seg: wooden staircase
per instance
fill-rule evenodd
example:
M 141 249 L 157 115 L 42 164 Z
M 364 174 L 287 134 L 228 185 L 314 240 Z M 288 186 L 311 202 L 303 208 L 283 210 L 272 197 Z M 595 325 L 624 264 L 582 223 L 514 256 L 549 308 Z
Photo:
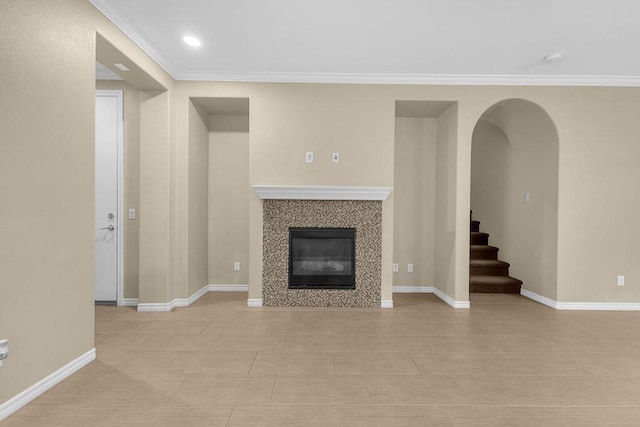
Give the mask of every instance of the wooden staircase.
M 485 233 L 479 231 L 480 222 L 473 220 L 471 211 L 470 260 L 469 283 L 469 292 L 474 293 L 503 293 L 520 294 L 520 290 L 522 283 L 520 280 L 509 276 L 509 270 L 510 264 L 506 262 L 498 260 L 498 248 L 493 246 L 488 245 L 489 234 Z

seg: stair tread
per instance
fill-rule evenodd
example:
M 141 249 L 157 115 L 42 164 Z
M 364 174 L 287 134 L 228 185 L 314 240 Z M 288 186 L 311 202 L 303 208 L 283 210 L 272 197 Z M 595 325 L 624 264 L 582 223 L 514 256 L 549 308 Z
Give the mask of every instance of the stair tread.
M 509 263 L 504 261 L 493 259 L 470 259 L 470 266 L 483 267 L 495 266 L 500 267 L 510 267 Z
M 520 280 L 509 276 L 489 276 L 471 275 L 469 278 L 469 282 L 472 284 L 520 284 L 524 283 Z
M 500 249 L 498 248 L 493 246 L 487 245 L 470 245 L 470 250 L 473 251 L 487 251 L 496 252 Z
M 487 236 L 488 238 L 489 234 L 488 233 L 480 232 L 473 232 L 473 231 L 469 233 L 473 236 Z

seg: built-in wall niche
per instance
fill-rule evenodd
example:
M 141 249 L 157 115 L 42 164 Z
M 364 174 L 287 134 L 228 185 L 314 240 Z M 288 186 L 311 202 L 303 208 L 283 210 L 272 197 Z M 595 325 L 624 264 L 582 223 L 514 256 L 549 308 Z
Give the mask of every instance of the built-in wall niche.
M 446 168 L 446 162 L 438 162 L 437 148 L 441 139 L 439 117 L 449 110 L 455 103 L 450 101 L 408 100 L 400 100 L 395 102 L 394 180 L 394 229 L 393 262 L 398 264 L 398 271 L 393 273 L 393 286 L 433 286 L 435 282 L 435 261 L 436 245 L 435 241 L 436 225 L 436 184 L 438 168 Z
M 210 97 L 190 98 L 194 104 L 208 115 L 208 208 L 208 283 L 215 285 L 247 285 L 249 266 L 249 203 L 252 192 L 249 182 L 249 141 L 250 119 L 249 98 Z
M 249 98 L 196 97 L 191 99 L 194 104 L 199 106 L 207 112 L 209 116 L 209 132 L 249 132 Z

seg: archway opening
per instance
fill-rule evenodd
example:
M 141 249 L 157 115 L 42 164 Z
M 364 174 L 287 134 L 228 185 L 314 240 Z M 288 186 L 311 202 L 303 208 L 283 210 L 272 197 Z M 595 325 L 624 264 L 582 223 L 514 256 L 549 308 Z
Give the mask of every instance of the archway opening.
M 497 103 L 487 109 L 478 121 L 473 131 L 471 161 L 471 207 L 474 219 L 480 221 L 480 232 L 489 234 L 488 245 L 499 249 L 496 258 L 509 263 L 507 271 L 504 264 L 498 264 L 502 269 L 487 269 L 491 263 L 474 261 L 476 248 L 471 250 L 470 273 L 470 291 L 483 293 L 483 288 L 474 285 L 479 282 L 489 283 L 485 292 L 500 291 L 499 287 L 491 286 L 491 279 L 486 277 L 481 281 L 475 276 L 505 275 L 515 277 L 523 282 L 521 292 L 525 295 L 530 292 L 553 299 L 557 297 L 557 235 L 558 201 L 558 155 L 559 141 L 555 125 L 545 110 L 533 102 L 521 99 L 508 99 Z

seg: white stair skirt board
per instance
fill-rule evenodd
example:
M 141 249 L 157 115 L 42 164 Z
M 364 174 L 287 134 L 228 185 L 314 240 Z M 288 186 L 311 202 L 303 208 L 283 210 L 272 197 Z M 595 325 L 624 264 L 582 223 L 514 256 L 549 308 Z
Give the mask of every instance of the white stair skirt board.
M 0 421 L 8 417 L 30 402 L 44 393 L 91 362 L 96 359 L 96 350 L 94 348 L 69 363 L 22 392 L 0 405 Z M 7 367 L 12 360 L 7 359 Z
M 247 302 L 247 306 L 250 307 L 262 307 L 262 299 L 248 299 Z
M 449 305 L 454 308 L 463 308 L 470 309 L 470 301 L 458 301 L 454 300 L 436 287 L 426 286 L 393 286 L 393 293 L 432 293 L 434 294 Z
M 615 311 L 640 311 L 640 303 L 631 303 L 591 302 L 559 302 L 535 293 L 521 287 L 521 295 L 558 310 L 566 310 Z
M 138 298 L 123 298 L 121 302 L 121 306 L 133 306 L 133 307 L 137 306 L 139 302 Z
M 212 292 L 248 292 L 248 284 L 209 284 L 209 291 Z

